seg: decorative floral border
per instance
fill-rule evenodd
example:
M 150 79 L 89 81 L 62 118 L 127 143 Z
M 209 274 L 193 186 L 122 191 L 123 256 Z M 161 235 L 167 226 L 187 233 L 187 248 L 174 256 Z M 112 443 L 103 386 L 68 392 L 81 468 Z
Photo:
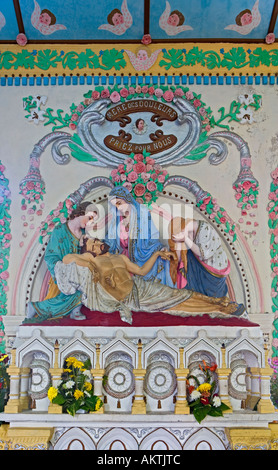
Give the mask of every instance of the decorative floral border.
M 270 236 L 270 253 L 271 263 L 272 279 L 271 286 L 272 308 L 272 312 L 276 315 L 273 323 L 274 327 L 272 344 L 273 356 L 278 357 L 278 166 L 271 174 L 272 181 L 270 187 L 270 191 L 268 197 L 269 201 L 267 206 L 268 216 L 268 224 Z
M 195 45 L 194 47 L 188 50 L 184 49 L 177 49 L 173 48 L 169 50 L 163 49 L 163 58 L 158 65 L 168 71 L 170 68 L 192 67 L 198 64 L 209 70 L 219 69 L 236 70 L 248 67 L 252 69 L 256 69 L 261 66 L 272 67 L 278 67 L 278 49 L 275 48 L 270 50 L 262 47 L 257 47 L 252 51 L 250 47 L 246 50 L 243 46 L 229 48 L 226 46 L 220 49 L 219 53 L 215 50 L 204 50 Z
M 4 175 L 5 167 L 0 160 L 0 281 L 0 309 L 1 313 L 0 320 L 0 352 L 5 352 L 5 345 L 3 340 L 4 334 L 4 326 L 2 316 L 7 314 L 7 293 L 9 289 L 8 284 L 9 274 L 8 269 L 9 265 L 10 243 L 12 238 L 10 226 L 10 221 L 11 217 L 9 212 L 11 201 L 10 196 L 9 183 L 8 179 Z
M 37 70 L 49 72 L 53 70 L 56 74 L 59 69 L 63 71 L 98 70 L 107 71 L 111 70 L 120 71 L 127 67 L 127 62 L 125 58 L 125 53 L 123 49 L 119 50 L 114 48 L 102 50 L 95 52 L 91 49 L 87 47 L 83 51 L 69 50 L 64 50 L 56 47 L 54 48 L 48 46 L 47 48 L 38 50 L 37 49 L 29 50 L 25 48 L 19 52 L 15 47 L 5 48 L 11 50 L 5 50 L 0 53 L 0 70 L 10 71 Z M 258 73 L 260 73 L 259 67 L 265 67 L 268 69 L 276 69 L 278 65 L 278 49 L 274 47 L 270 50 L 268 46 L 260 47 L 245 46 L 232 47 L 225 45 L 225 47 L 206 50 L 206 46 L 200 47 L 195 45 L 187 49 L 180 49 L 176 48 L 166 49 L 162 49 L 162 58 L 157 65 L 152 69 L 161 69 L 167 71 L 172 68 L 181 70 L 183 67 L 187 74 L 190 67 L 192 69 L 197 66 L 209 71 L 213 70 L 218 71 L 237 71 L 241 69 L 254 70 Z M 156 47 L 161 49 L 161 44 L 157 44 Z
M 205 211 L 209 214 L 209 218 L 214 221 L 218 224 L 224 226 L 224 232 L 228 234 L 232 239 L 233 243 L 237 238 L 235 231 L 235 224 L 229 216 L 224 208 L 220 207 L 216 199 L 212 197 L 211 193 L 207 193 L 206 197 L 198 201 L 196 205 L 201 211 Z
M 39 242 L 42 243 L 43 241 L 43 237 L 52 232 L 55 227 L 66 222 L 73 209 L 76 207 L 71 200 L 67 197 L 64 202 L 59 202 L 56 208 L 51 211 L 48 215 L 45 220 L 41 222 L 40 227 L 40 233 Z

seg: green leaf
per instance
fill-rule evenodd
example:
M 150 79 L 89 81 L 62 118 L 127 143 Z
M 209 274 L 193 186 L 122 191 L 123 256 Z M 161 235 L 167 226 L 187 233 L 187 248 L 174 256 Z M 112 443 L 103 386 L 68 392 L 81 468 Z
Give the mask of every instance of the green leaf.
M 97 161 L 97 158 L 94 157 L 90 154 L 86 152 L 76 145 L 71 143 L 69 143 L 69 147 L 70 147 L 72 151 L 71 154 L 73 158 L 75 158 L 80 161 L 84 162 L 88 162 Z
M 211 406 L 209 405 L 205 405 L 199 404 L 201 405 L 198 405 L 193 408 L 193 412 L 194 416 L 199 423 L 206 417 L 211 409 Z

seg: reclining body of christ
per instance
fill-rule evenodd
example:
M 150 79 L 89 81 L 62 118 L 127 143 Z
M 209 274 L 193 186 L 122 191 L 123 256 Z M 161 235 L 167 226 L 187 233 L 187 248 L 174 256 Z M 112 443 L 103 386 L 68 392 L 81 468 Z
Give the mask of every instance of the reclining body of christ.
M 153 254 L 145 264 L 140 267 L 132 262 L 124 255 L 109 253 L 109 246 L 103 242 L 97 239 L 88 239 L 84 238 L 83 243 L 82 254 L 68 254 L 63 259 L 63 264 L 66 265 L 74 263 L 78 266 L 86 267 L 91 270 L 93 282 L 101 285 L 105 292 L 101 288 L 102 296 L 101 303 L 105 306 L 105 293 L 108 293 L 109 307 L 111 312 L 111 299 L 115 299 L 115 312 L 120 304 L 124 304 L 128 308 L 133 310 L 154 312 L 157 311 L 165 311 L 171 315 L 187 316 L 195 313 L 220 313 L 240 316 L 245 310 L 243 305 L 232 302 L 226 297 L 221 298 L 209 297 L 199 293 L 184 289 L 178 289 L 169 287 L 157 282 L 144 281 L 141 277 L 147 274 L 159 256 L 164 259 L 168 259 L 174 254 L 166 251 L 159 251 Z M 129 318 L 124 318 L 125 315 L 121 316 L 122 319 L 131 323 L 131 313 Z

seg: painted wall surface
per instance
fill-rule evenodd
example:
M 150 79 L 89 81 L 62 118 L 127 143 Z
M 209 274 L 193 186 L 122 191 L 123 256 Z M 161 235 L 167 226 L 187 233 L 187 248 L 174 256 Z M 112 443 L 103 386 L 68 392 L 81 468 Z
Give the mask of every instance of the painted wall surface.
M 252 159 L 252 174 L 259 183 L 259 190 L 257 206 L 249 208 L 246 215 L 242 215 L 242 208 L 238 207 L 233 185 L 239 175 L 240 167 L 239 151 L 233 143 L 224 139 L 228 149 L 228 157 L 218 165 L 212 165 L 207 156 L 197 163 L 176 166 L 170 165 L 165 166 L 170 175 L 180 175 L 197 182 L 201 188 L 209 193 L 216 199 L 219 206 L 224 208 L 235 223 L 243 245 L 249 253 L 249 271 L 253 276 L 250 295 L 259 299 L 249 313 L 252 320 L 252 314 L 265 314 L 267 318 L 273 315 L 273 298 L 276 294 L 272 283 L 276 272 L 271 269 L 269 219 L 267 207 L 271 200 L 269 195 L 272 181 L 271 173 L 278 166 L 276 116 L 277 88 L 270 85 L 228 85 L 219 86 L 194 84 L 187 86 L 190 91 L 196 93 L 205 105 L 210 108 L 216 121 L 228 113 L 234 100 L 239 103 L 239 97 L 246 96 L 245 106 L 248 106 L 248 97 L 261 96 L 261 102 L 257 110 L 249 106 L 234 120 L 229 117 L 219 122 L 248 143 Z M 40 103 L 40 110 L 52 109 L 54 114 L 59 110 L 71 114 L 70 108 L 73 102 L 76 106 L 84 101 L 84 95 L 96 87 L 84 84 L 63 86 L 7 86 L 1 88 L 0 95 L 2 112 L 0 116 L 1 140 L 0 159 L 5 168 L 2 172 L 9 182 L 11 204 L 9 208 L 11 237 L 6 248 L 10 250 L 9 264 L 7 270 L 10 276 L 5 281 L 8 285 L 2 298 L 3 314 L 11 315 L 25 315 L 16 310 L 15 298 L 19 273 L 30 245 L 39 235 L 35 234 L 40 224 L 57 205 L 64 200 L 84 182 L 93 177 L 100 176 L 109 178 L 112 168 L 105 168 L 79 161 L 72 157 L 67 165 L 58 165 L 52 157 L 49 145 L 40 157 L 40 172 L 45 184 L 45 194 L 37 205 L 34 213 L 29 213 L 22 202 L 23 196 L 19 192 L 20 183 L 28 173 L 31 153 L 35 144 L 52 131 L 52 124 L 47 124 L 47 119 L 41 120 L 27 119 L 28 111 L 22 107 L 25 99 L 29 97 L 45 97 Z M 226 129 L 215 125 L 214 129 L 207 127 L 207 134 Z M 74 130 L 68 127 L 60 130 L 74 134 Z M 255 287 L 261 292 L 251 292 Z M 157 202 L 164 202 L 160 197 Z M 274 204 L 276 196 L 272 197 Z M 125 87 L 120 84 L 119 89 Z

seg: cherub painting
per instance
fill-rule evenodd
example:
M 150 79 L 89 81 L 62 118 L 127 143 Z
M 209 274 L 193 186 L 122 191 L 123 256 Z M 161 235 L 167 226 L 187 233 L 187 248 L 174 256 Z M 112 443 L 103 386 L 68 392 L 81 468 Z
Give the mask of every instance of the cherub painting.
M 41 10 L 36 0 L 34 0 L 34 10 L 31 16 L 31 22 L 35 29 L 39 30 L 43 35 L 49 35 L 53 33 L 58 30 L 63 30 L 67 29 L 65 25 L 60 24 L 56 24 L 56 18 L 54 14 L 50 11 L 46 9 Z
M 242 35 L 247 35 L 255 28 L 260 24 L 261 19 L 261 15 L 258 8 L 259 4 L 259 0 L 256 1 L 252 9 L 252 11 L 248 9 L 243 10 L 236 16 L 235 21 L 236 24 L 232 24 L 225 27 L 224 29 L 229 30 L 235 31 Z
M 127 0 L 123 0 L 121 10 L 117 9 L 112 10 L 107 17 L 108 24 L 104 24 L 98 27 L 99 30 L 106 30 L 116 35 L 123 35 L 127 29 L 131 27 L 133 20 L 127 6 Z
M 140 47 L 137 52 L 138 53 L 133 53 L 132 51 L 126 50 L 125 51 L 129 57 L 130 61 L 134 68 L 138 71 L 145 71 L 152 67 L 157 59 L 158 56 L 162 49 L 159 49 L 154 52 L 149 56 L 147 50 L 142 47 Z
M 6 24 L 6 20 L 3 14 L 2 13 L 1 11 L 0 14 L 0 32 L 1 30 Z
M 168 1 L 166 1 L 166 7 L 164 11 L 159 20 L 159 25 L 161 29 L 165 31 L 168 36 L 174 36 L 184 31 L 193 29 L 191 26 L 183 24 L 185 20 L 184 16 L 179 10 L 175 10 L 171 12 L 171 7 Z

